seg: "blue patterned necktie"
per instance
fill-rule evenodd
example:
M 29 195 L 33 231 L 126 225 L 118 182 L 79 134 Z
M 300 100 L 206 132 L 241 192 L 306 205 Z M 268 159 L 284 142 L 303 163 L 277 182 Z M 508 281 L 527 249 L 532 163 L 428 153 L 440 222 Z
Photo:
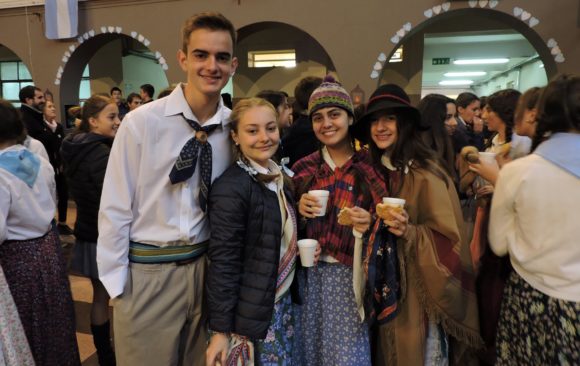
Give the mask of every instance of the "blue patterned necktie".
M 182 149 L 176 162 L 169 176 L 171 183 L 176 184 L 184 181 L 190 178 L 195 171 L 198 155 L 200 158 L 200 186 L 199 201 L 201 209 L 205 212 L 207 207 L 207 202 L 212 173 L 212 150 L 211 145 L 208 140 L 208 135 L 217 128 L 220 124 L 214 124 L 207 126 L 200 126 L 195 120 L 190 120 L 183 116 L 187 122 L 196 132 L 195 136 L 188 140 Z

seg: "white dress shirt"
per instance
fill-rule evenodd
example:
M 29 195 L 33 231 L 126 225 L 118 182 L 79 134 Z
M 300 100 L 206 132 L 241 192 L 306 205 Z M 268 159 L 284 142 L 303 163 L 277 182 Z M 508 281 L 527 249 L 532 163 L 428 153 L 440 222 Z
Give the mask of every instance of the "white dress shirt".
M 192 177 L 184 182 L 173 185 L 170 181 L 169 175 L 182 148 L 195 134 L 195 130 L 187 123 L 181 114 L 189 119 L 197 120 L 187 102 L 180 83 L 169 96 L 144 105 L 125 116 L 116 136 L 111 151 L 104 181 L 99 214 L 99 234 L 97 250 L 97 260 L 100 279 L 113 299 L 122 293 L 127 277 L 129 241 L 162 246 L 194 244 L 208 240 L 210 235 L 209 224 L 199 205 L 200 158 Z M 230 110 L 224 106 L 221 97 L 215 115 L 202 125 L 206 126 L 216 124 L 221 125 L 210 134 L 208 140 L 212 148 L 212 183 L 232 163 L 229 121 Z
M 496 254 L 502 256 L 509 253 L 511 262 L 516 272 L 534 288 L 552 297 L 569 301 L 580 301 L 580 224 L 577 213 L 580 206 L 580 179 L 560 168 L 537 154 L 532 154 L 505 165 L 500 171 L 492 202 L 489 232 L 490 246 Z
M 6 240 L 28 240 L 42 237 L 50 230 L 51 222 L 54 218 L 56 207 L 56 187 L 54 177 L 54 171 L 48 160 L 40 158 L 40 169 L 32 189 L 23 181 L 4 169 L 0 167 L 0 244 Z M 26 149 L 21 145 L 14 145 L 0 151 L 0 155 L 9 151 L 18 151 Z

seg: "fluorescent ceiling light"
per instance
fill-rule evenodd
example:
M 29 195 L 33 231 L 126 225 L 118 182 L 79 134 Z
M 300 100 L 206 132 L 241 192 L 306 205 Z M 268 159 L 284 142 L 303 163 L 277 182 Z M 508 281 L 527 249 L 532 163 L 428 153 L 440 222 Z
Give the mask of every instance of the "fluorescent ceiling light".
M 459 77 L 478 76 L 483 76 L 487 74 L 486 72 L 482 71 L 469 71 L 465 72 L 448 72 L 443 75 L 446 77 Z
M 454 60 L 453 63 L 457 65 L 470 65 L 489 64 L 501 64 L 508 63 L 510 59 L 506 58 L 495 58 L 493 59 L 462 59 Z
M 473 81 L 471 80 L 445 80 L 439 82 L 439 85 L 447 86 L 452 85 L 469 85 L 473 84 Z

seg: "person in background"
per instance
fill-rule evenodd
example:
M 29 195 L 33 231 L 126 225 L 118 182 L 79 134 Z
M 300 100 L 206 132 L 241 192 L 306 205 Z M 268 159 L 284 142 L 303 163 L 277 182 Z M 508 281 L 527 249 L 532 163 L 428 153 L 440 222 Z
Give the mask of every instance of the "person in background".
M 297 85 L 294 91 L 295 101 L 293 111 L 296 116 L 293 120 L 293 124 L 289 129 L 287 134 L 282 138 L 282 144 L 284 147 L 284 155 L 288 157 L 288 166 L 292 167 L 295 162 L 304 157 L 318 150 L 319 143 L 314 133 L 311 121 L 308 115 L 308 107 L 309 99 L 313 91 L 322 83 L 322 79 L 318 77 L 305 77 Z
M 67 271 L 58 234 L 54 226 L 56 199 L 54 172 L 49 162 L 32 153 L 17 142 L 24 138 L 25 130 L 20 114 L 10 103 L 0 99 L 0 264 L 17 308 L 36 365 L 46 365 L 81 366 L 76 339 L 74 309 Z M 4 333 L 6 328 L 2 327 L 0 333 Z
M 519 99 L 515 114 L 515 132 L 520 136 L 526 136 L 531 139 L 534 137 L 537 123 L 537 104 L 541 94 L 542 88 L 534 87 L 527 90 Z
M 577 215 L 580 192 L 580 76 L 560 76 L 546 86 L 537 105 L 537 124 L 533 142 L 535 148 L 531 154 L 508 164 L 500 171 L 492 203 L 489 233 L 491 249 L 499 256 L 508 256 L 514 270 L 510 275 L 505 286 L 496 339 L 497 356 L 496 365 L 578 365 L 580 361 L 580 261 L 580 247 L 578 243 L 580 232 Z
M 278 118 L 277 117 L 278 127 L 282 134 L 286 129 L 290 127 L 291 123 L 292 108 L 288 101 L 288 96 L 285 92 L 270 90 L 263 90 L 255 96 L 266 100 L 274 106 L 277 112 Z
M 222 102 L 221 91 L 237 67 L 237 59 L 233 56 L 236 34 L 233 24 L 220 13 L 194 14 L 183 23 L 178 61 L 187 78 L 187 83 L 178 85 L 170 95 L 142 106 L 127 115 L 119 129 L 112 147 L 104 182 L 99 214 L 97 262 L 100 279 L 113 300 L 114 314 L 115 353 L 118 365 L 204 365 L 207 342 L 206 311 L 204 290 L 210 229 L 207 213 L 207 202 L 211 184 L 232 163 L 231 154 L 229 117 L 231 112 Z
M 129 108 L 123 99 L 121 89 L 117 87 L 113 87 L 110 91 L 110 95 L 117 105 L 119 112 L 119 118 L 121 121 L 128 112 L 129 112 Z
M 393 83 L 381 86 L 372 94 L 362 119 L 356 126 L 355 135 L 363 143 L 368 143 L 374 168 L 384 177 L 390 196 L 404 199 L 406 203 L 401 213 L 391 211 L 389 219 L 378 219 L 371 232 L 371 238 L 385 228 L 397 238 L 394 248 L 401 263 L 400 295 L 397 299 L 397 313 L 393 320 L 378 328 L 375 365 L 465 365 L 473 360 L 473 351 L 481 347 L 475 281 L 469 249 L 461 237 L 463 221 L 458 198 L 454 185 L 437 154 L 425 145 L 418 134 L 424 127 L 419 111 L 410 104 L 410 99 L 403 89 Z M 390 286 L 383 290 L 388 293 L 398 290 Z M 370 239 L 368 248 L 375 247 L 374 242 Z
M 140 94 L 142 101 L 143 105 L 153 101 L 153 97 L 155 93 L 155 88 L 150 84 L 144 84 L 140 86 Z
M 100 366 L 110 366 L 115 365 L 115 356 L 111 347 L 110 336 L 109 307 L 109 296 L 99 278 L 96 260 L 98 231 L 98 213 L 105 172 L 113 140 L 120 123 L 116 100 L 94 95 L 86 100 L 82 108 L 82 120 L 77 130 L 65 139 L 60 150 L 64 164 L 64 169 L 77 209 L 77 214 L 74 230 L 76 241 L 71 263 L 71 270 L 75 273 L 90 278 L 93 290 L 93 300 L 90 313 L 91 330 L 99 361 Z
M 447 173 L 457 185 L 458 179 L 455 166 L 456 158 L 451 138 L 458 124 L 455 118 L 456 108 L 454 100 L 439 94 L 429 94 L 422 99 L 417 106 L 422 118 L 422 123 L 427 129 L 420 133 L 422 139 L 425 144 L 438 154 L 438 155 L 445 163 L 444 167 Z
M 483 132 L 484 128 L 482 119 L 480 118 L 481 114 L 481 101 L 474 93 L 467 92 L 459 94 L 456 100 L 457 112 L 457 126 L 452 137 L 453 145 L 456 153 L 459 153 L 464 146 L 476 146 L 481 151 L 484 147 Z
M 68 207 L 68 198 L 69 198 L 67 182 L 63 170 L 60 149 L 62 142 L 65 137 L 65 132 L 62 124 L 56 121 L 56 108 L 53 102 L 48 101 L 44 104 L 43 111 L 43 118 L 45 123 L 48 127 L 48 133 L 51 134 L 50 139 L 50 149 L 46 149 L 49 156 L 49 160 L 55 172 L 55 179 L 57 192 L 58 204 L 57 216 L 58 220 L 57 228 L 61 235 L 72 235 L 73 233 L 66 223 Z
M 127 104 L 130 112 L 134 110 L 141 105 L 142 105 L 142 99 L 140 95 L 136 93 L 132 93 L 128 95 L 127 100 Z
M 477 288 L 481 329 L 482 336 L 486 344 L 486 348 L 481 357 L 481 363 L 485 365 L 495 365 L 496 349 L 496 337 L 499 315 L 505 284 L 512 270 L 508 257 L 501 258 L 495 255 L 490 249 L 488 237 L 489 221 L 489 213 L 495 185 L 500 168 L 507 162 L 525 155 L 530 151 L 531 140 L 526 137 L 519 136 L 513 132 L 515 112 L 521 93 L 510 88 L 493 93 L 489 97 L 482 116 L 489 128 L 494 134 L 487 145 L 486 152 L 496 153 L 496 162 L 487 162 L 482 159 L 477 163 L 469 163 L 469 170 L 479 177 L 471 183 L 472 190 L 478 198 L 478 203 L 472 238 L 470 245 L 473 261 L 477 274 Z M 464 179 L 469 179 L 469 175 L 465 175 Z
M 292 109 L 289 104 L 287 94 L 284 92 L 269 90 L 265 90 L 258 93 L 256 97 L 264 99 L 273 105 L 277 112 L 277 122 L 281 137 L 283 137 L 287 130 L 290 126 L 291 122 Z M 284 147 L 280 141 L 278 150 L 275 156 L 276 160 L 286 166 L 289 162 L 289 157 L 286 156 L 284 152 Z
M 158 94 L 157 99 L 160 99 L 167 96 L 171 94 L 171 92 L 175 89 L 176 85 L 171 85 L 164 89 Z
M 209 329 L 214 332 L 207 352 L 207 365 L 214 366 L 218 360 L 223 365 L 238 364 L 238 355 L 247 355 L 243 362 L 253 362 L 257 365 L 283 364 L 296 365 L 294 345 L 301 335 L 295 333 L 296 323 L 290 288 L 296 285 L 295 273 L 298 250 L 297 245 L 297 219 L 290 180 L 271 159 L 277 150 L 280 138 L 276 111 L 270 103 L 260 98 L 251 98 L 237 102 L 231 116 L 232 137 L 237 151 L 237 160 L 214 183 L 210 194 L 209 209 L 211 236 L 208 254 L 210 262 L 206 287 L 209 309 Z M 254 351 L 254 357 L 241 351 L 248 348 Z
M 313 267 L 305 267 L 300 275 L 304 280 L 304 296 L 301 319 L 303 364 L 308 366 L 327 365 L 371 365 L 371 350 L 369 326 L 366 320 L 371 314 L 364 309 L 363 243 L 362 238 L 370 227 L 374 204 L 387 194 L 381 180 L 369 163 L 367 150 L 355 151 L 354 140 L 350 132 L 355 124 L 353 106 L 349 93 L 331 77 L 327 76 L 319 87 L 312 92 L 308 106 L 313 131 L 322 148 L 295 163 L 293 181 L 296 188 L 296 198 L 299 202 L 299 211 L 305 222 L 305 232 L 301 238 L 316 239 L 321 247 L 320 261 Z M 324 215 L 317 216 L 322 206 L 315 196 L 309 194 L 310 190 L 327 190 L 329 195 Z M 340 218 L 341 212 L 345 212 L 350 222 L 343 222 Z

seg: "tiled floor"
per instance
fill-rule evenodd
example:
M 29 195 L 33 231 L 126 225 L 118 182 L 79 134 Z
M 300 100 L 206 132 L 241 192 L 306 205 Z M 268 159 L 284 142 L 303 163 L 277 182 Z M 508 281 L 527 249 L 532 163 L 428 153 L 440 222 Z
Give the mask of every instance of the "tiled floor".
M 87 278 L 73 275 L 69 275 L 69 277 L 75 309 L 77 334 L 77 338 L 80 355 L 83 366 L 98 366 L 98 362 L 96 353 L 90 328 L 90 311 L 92 300 L 92 286 L 90 280 Z M 74 245 L 74 236 L 61 236 L 65 257 L 69 263 L 72 249 Z M 67 224 L 73 229 L 76 216 L 76 208 L 71 201 L 67 215 Z M 112 314 L 112 307 L 110 311 Z

